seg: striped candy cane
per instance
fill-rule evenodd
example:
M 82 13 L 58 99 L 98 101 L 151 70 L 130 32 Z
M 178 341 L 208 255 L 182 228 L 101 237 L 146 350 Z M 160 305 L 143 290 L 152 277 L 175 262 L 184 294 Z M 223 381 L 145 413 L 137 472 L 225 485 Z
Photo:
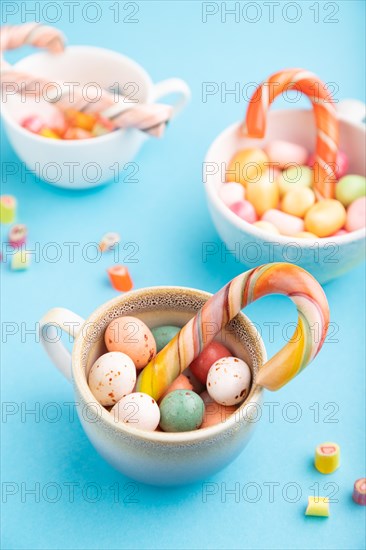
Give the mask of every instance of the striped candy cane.
M 146 366 L 138 377 L 136 390 L 146 393 L 158 400 L 167 388 L 192 361 L 200 354 L 203 349 L 245 306 L 266 295 L 273 294 L 285 294 L 295 303 L 298 313 L 297 327 L 290 341 L 258 371 L 256 383 L 270 390 L 277 390 L 302 371 L 318 353 L 324 342 L 329 323 L 329 310 L 326 297 L 319 283 L 306 271 L 295 265 L 283 263 L 274 263 L 252 269 L 236 277 L 207 301 L 200 311 L 186 324 L 169 344 Z
M 334 198 L 336 178 L 336 163 L 339 137 L 338 120 L 333 102 L 323 82 L 313 73 L 300 69 L 286 69 L 272 75 L 256 89 L 249 103 L 245 120 L 241 127 L 241 132 L 246 136 L 254 138 L 264 138 L 266 127 L 266 120 L 269 107 L 277 96 L 289 90 L 297 90 L 308 96 L 312 103 L 317 127 L 316 158 L 314 165 L 314 185 L 318 198 Z

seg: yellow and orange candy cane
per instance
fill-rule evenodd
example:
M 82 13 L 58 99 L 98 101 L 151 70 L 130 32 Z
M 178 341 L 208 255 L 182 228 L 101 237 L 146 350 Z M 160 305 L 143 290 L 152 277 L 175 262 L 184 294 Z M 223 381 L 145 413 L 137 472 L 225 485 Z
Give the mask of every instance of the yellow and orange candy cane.
M 269 107 L 277 96 L 290 90 L 297 90 L 309 97 L 312 103 L 317 127 L 316 156 L 314 167 L 314 188 L 319 199 L 326 198 L 333 198 L 336 180 L 336 166 L 339 136 L 338 121 L 333 101 L 324 83 L 314 74 L 303 69 L 285 69 L 272 75 L 256 89 L 249 103 L 245 120 L 241 127 L 243 135 L 253 138 L 263 138 L 266 130 L 266 120 Z
M 298 324 L 293 336 L 286 346 L 259 369 L 256 380 L 257 384 L 271 390 L 277 390 L 298 374 L 312 361 L 323 345 L 329 324 L 329 309 L 325 294 L 318 282 L 306 271 L 295 265 L 284 263 L 273 263 L 252 269 L 236 277 L 206 302 L 202 308 L 156 356 L 143 370 L 138 378 L 136 390 L 149 394 L 157 401 L 168 387 L 179 375 L 199 354 L 203 349 L 245 306 L 266 295 L 273 294 L 285 294 L 295 303 L 298 313 Z

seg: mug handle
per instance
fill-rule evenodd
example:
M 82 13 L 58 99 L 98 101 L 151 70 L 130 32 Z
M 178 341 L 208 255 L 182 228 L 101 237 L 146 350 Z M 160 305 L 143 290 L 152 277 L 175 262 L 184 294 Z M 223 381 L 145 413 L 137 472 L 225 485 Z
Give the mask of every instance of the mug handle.
M 185 106 L 191 98 L 191 92 L 189 87 L 187 83 L 183 80 L 179 78 L 170 78 L 157 83 L 154 86 L 152 96 L 152 101 L 155 102 L 159 100 L 163 97 L 170 94 L 178 94 L 178 97 L 176 101 L 173 105 L 173 109 L 172 118 L 174 118 Z
M 39 330 L 40 340 L 46 352 L 54 364 L 68 381 L 72 381 L 71 355 L 61 340 L 58 329 L 60 329 L 75 339 L 85 321 L 82 317 L 65 308 L 53 308 L 46 313 L 39 322 Z

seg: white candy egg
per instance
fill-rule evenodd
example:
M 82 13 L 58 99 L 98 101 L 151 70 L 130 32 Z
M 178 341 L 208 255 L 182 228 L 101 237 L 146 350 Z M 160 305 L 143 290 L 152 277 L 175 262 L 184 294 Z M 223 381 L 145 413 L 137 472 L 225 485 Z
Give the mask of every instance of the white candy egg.
M 133 427 L 143 430 L 153 431 L 158 427 L 160 420 L 160 410 L 155 400 L 147 394 L 139 392 L 135 392 L 123 397 L 110 411 L 116 422 L 122 422 L 128 424 Z
M 88 381 L 90 389 L 97 400 L 104 406 L 111 406 L 116 404 L 119 400 L 133 391 L 136 381 L 136 368 L 131 358 L 127 355 L 121 352 L 114 351 L 106 353 L 97 359 L 90 369 Z
M 242 402 L 248 396 L 251 382 L 251 372 L 249 366 L 241 359 L 234 357 L 225 357 L 215 362 L 211 367 L 208 373 L 207 382 L 207 390 L 211 398 L 218 403 L 225 406 L 235 405 Z

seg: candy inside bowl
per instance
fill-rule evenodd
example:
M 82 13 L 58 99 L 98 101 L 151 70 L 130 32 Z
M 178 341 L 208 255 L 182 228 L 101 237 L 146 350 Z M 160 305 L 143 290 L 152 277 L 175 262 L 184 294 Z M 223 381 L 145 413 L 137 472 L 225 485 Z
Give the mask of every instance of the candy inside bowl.
M 215 225 L 228 250 L 232 251 L 241 262 L 250 267 L 259 265 L 263 262 L 286 261 L 294 263 L 310 271 L 320 282 L 324 283 L 345 273 L 361 262 L 365 256 L 365 231 L 362 220 L 357 230 L 347 232 L 342 228 L 346 223 L 346 211 L 349 207 L 346 200 L 345 207 L 335 201 L 330 203 L 332 214 L 318 212 L 320 201 L 329 200 L 326 195 L 329 190 L 325 189 L 325 196 L 320 196 L 312 181 L 315 173 L 319 177 L 319 167 L 313 169 L 311 155 L 317 148 L 314 114 L 309 110 L 292 109 L 268 111 L 264 138 L 244 137 L 241 124 L 234 124 L 221 133 L 212 144 L 206 156 L 203 168 L 203 178 L 210 212 Z M 366 176 L 365 159 L 365 126 L 360 122 L 351 121 L 340 117 L 335 121 L 339 127 L 339 149 L 342 157 L 337 156 L 337 164 L 352 175 Z M 256 170 L 249 187 L 244 181 L 243 193 L 237 184 L 226 182 L 240 182 L 232 164 L 238 152 L 250 149 L 254 150 L 246 169 Z M 285 192 L 278 183 L 280 178 L 284 184 L 294 181 L 308 188 L 298 191 L 299 200 L 289 200 L 284 206 Z M 292 150 L 286 165 L 270 162 L 267 152 L 275 156 L 280 153 L 279 146 L 283 146 L 285 141 Z M 328 226 L 331 219 L 335 218 L 334 232 L 330 223 L 331 236 L 326 227 L 325 233 L 312 234 L 311 217 L 324 220 Z M 362 218 L 365 198 L 360 197 L 357 214 Z M 295 178 L 283 178 L 283 169 L 296 172 Z M 253 188 L 261 190 L 256 203 Z M 282 211 L 283 206 L 289 212 L 296 213 L 295 217 Z M 312 206 L 313 211 L 306 221 L 306 213 Z M 308 186 L 308 171 L 313 174 Z M 348 160 L 348 166 L 341 164 L 340 160 Z M 327 175 L 326 182 L 333 180 Z M 322 201 L 322 206 L 330 204 Z M 274 181 L 277 189 L 273 190 Z M 346 188 L 350 188 L 346 180 Z

